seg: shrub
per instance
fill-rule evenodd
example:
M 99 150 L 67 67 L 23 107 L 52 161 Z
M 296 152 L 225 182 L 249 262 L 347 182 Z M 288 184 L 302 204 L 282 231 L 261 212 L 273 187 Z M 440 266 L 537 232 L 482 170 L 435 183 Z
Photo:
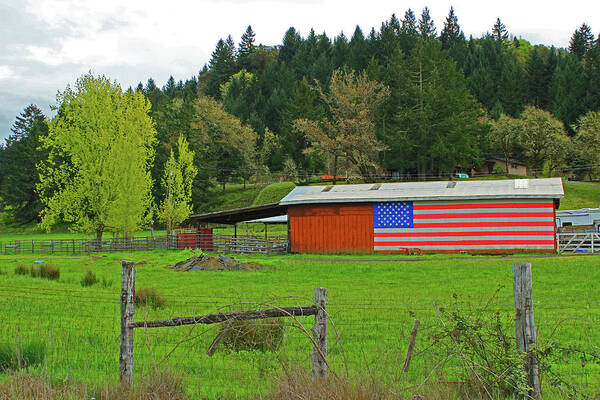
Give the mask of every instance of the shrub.
M 32 341 L 25 344 L 17 346 L 6 343 L 0 343 L 0 372 L 11 370 L 15 371 L 21 368 L 26 368 L 38 365 L 42 363 L 45 357 L 46 348 L 45 343 L 37 341 Z
M 30 276 L 36 278 L 41 277 L 41 268 L 37 266 L 32 266 L 30 270 Z
M 14 272 L 17 275 L 27 275 L 30 273 L 30 269 L 27 266 L 20 264 L 16 266 Z
M 83 277 L 80 282 L 82 287 L 86 287 L 95 285 L 98 281 L 98 280 L 95 274 L 90 270 L 88 270 L 86 274 Z
M 221 324 L 221 331 L 226 330 L 222 343 L 225 348 L 234 351 L 249 351 L 253 350 L 266 351 L 276 351 L 282 343 L 284 330 L 284 324 L 280 320 L 272 319 L 260 319 L 256 320 L 244 320 L 234 321 L 231 325 Z
M 41 277 L 50 280 L 58 280 L 60 277 L 60 270 L 57 268 L 51 265 L 42 265 L 40 268 L 40 273 Z
M 134 305 L 147 305 L 153 308 L 160 308 L 165 307 L 166 301 L 163 295 L 159 293 L 156 289 L 152 288 L 143 288 L 136 291 L 134 299 Z

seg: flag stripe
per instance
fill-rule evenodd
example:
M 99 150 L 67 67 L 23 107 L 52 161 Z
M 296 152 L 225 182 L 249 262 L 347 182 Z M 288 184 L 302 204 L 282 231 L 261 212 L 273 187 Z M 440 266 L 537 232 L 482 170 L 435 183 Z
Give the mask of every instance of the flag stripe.
M 500 227 L 504 231 L 516 232 L 525 231 L 543 231 L 549 234 L 553 234 L 554 228 L 552 224 L 545 226 L 513 226 L 503 227 L 483 226 L 469 227 L 468 231 L 475 232 L 489 232 L 487 231 L 497 232 Z M 411 233 L 430 232 L 440 232 L 440 228 L 374 228 L 375 233 L 383 233 L 406 232 Z M 445 227 L 443 231 L 446 232 L 463 232 L 465 231 L 464 227 Z
M 381 233 L 375 232 L 374 236 L 378 238 L 387 237 L 443 237 L 448 236 L 452 237 L 475 236 L 531 236 L 535 237 L 540 236 L 553 236 L 553 231 L 482 231 L 460 232 L 453 231 L 449 232 L 441 232 L 389 232 Z
M 433 245 L 437 246 L 444 245 L 494 245 L 498 244 L 515 245 L 526 245 L 530 244 L 551 245 L 555 245 L 553 240 L 512 240 L 449 240 L 430 242 L 432 241 L 376 241 L 375 246 L 381 245 L 386 246 L 401 246 L 412 247 L 424 245 Z
M 495 218 L 499 217 L 503 218 L 514 217 L 548 217 L 553 218 L 553 212 L 540 212 L 536 213 L 534 212 L 512 213 L 507 212 L 503 213 L 496 213 L 490 212 L 488 213 L 460 213 L 452 214 L 454 213 L 426 214 L 414 214 L 414 219 L 427 219 L 450 218 Z
M 421 245 L 417 247 L 424 250 L 454 251 L 461 250 L 510 250 L 514 251 L 523 250 L 554 250 L 554 242 L 553 244 L 539 245 L 526 245 L 504 244 L 496 244 L 492 245 L 488 244 L 471 245 L 461 244 L 460 246 L 452 245 L 441 245 L 437 244 L 431 245 Z M 403 248 L 410 247 L 416 247 L 414 246 L 392 246 L 378 245 L 375 250 L 380 251 L 396 251 Z
M 519 226 L 554 226 L 554 218 L 543 221 L 529 220 L 523 220 L 523 222 L 509 221 L 501 221 L 498 219 L 483 220 L 471 219 L 464 222 L 443 222 L 421 223 L 415 223 L 414 228 L 431 228 L 460 227 L 505 227 L 510 226 L 514 227 Z

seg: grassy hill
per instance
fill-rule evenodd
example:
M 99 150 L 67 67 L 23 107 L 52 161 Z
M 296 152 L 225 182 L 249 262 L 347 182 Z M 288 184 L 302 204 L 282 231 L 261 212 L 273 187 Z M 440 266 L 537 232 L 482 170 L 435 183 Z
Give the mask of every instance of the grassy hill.
M 562 210 L 567 210 L 583 208 L 595 208 L 600 206 L 600 184 L 595 184 L 598 186 L 592 186 L 592 184 L 587 185 L 583 183 L 573 182 L 564 182 L 563 184 L 565 193 L 565 197 L 561 201 L 559 209 Z

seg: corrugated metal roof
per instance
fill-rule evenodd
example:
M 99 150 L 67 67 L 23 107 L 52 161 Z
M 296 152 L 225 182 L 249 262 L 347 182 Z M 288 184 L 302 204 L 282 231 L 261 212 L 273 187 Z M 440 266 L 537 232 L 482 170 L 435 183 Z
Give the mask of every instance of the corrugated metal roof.
M 455 181 L 456 185 L 448 185 L 449 181 L 426 182 L 384 183 L 376 190 L 372 190 L 374 184 L 342 185 L 337 185 L 327 191 L 323 191 L 324 186 L 307 186 L 297 187 L 280 201 L 279 205 L 329 203 L 367 202 L 384 201 L 410 201 L 480 199 L 517 198 L 550 198 L 559 199 L 565 196 L 561 178 L 545 178 L 546 179 L 488 180 Z

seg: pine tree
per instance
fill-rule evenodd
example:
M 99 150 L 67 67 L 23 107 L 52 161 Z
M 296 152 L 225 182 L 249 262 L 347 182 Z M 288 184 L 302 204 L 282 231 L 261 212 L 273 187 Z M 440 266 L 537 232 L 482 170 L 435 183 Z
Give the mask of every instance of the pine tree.
M 256 47 L 254 44 L 255 40 L 255 34 L 253 31 L 251 26 L 249 25 L 246 30 L 244 34 L 242 35 L 241 40 L 238 46 L 238 62 L 240 69 L 244 69 L 249 70 L 249 56 L 252 54 Z
M 542 55 L 539 47 L 535 47 L 531 52 L 526 68 L 527 94 L 528 102 L 534 106 L 540 108 L 546 108 L 548 101 L 548 88 L 550 84 L 551 76 L 548 72 L 548 67 Z
M 440 37 L 442 44 L 442 49 L 450 49 L 460 41 L 464 41 L 464 35 L 459 26 L 457 17 L 452 6 L 444 24 L 444 27 L 441 33 Z
M 508 39 L 508 32 L 505 25 L 501 22 L 500 18 L 498 17 L 496 22 L 493 27 L 492 31 L 492 35 L 497 41 L 502 42 Z
M 208 95 L 218 99 L 220 95 L 220 86 L 228 80 L 230 76 L 236 72 L 235 51 L 235 46 L 230 35 L 225 41 L 221 39 L 218 42 L 215 50 L 212 54 L 210 62 L 209 61 L 210 74 L 207 81 L 206 91 Z
M 587 83 L 584 69 L 581 63 L 574 54 L 569 54 L 559 59 L 558 64 L 554 73 L 549 91 L 550 110 L 555 117 L 559 119 L 569 128 L 571 124 L 575 122 L 579 116 L 587 111 L 583 100 L 585 99 Z
M 571 39 L 569 47 L 569 51 L 577 56 L 581 60 L 585 55 L 592 47 L 594 41 L 594 37 L 589 26 L 585 22 L 582 26 L 575 31 Z
M 350 68 L 356 71 L 362 71 L 367 65 L 369 61 L 369 47 L 367 42 L 360 27 L 357 25 L 354 32 L 352 37 L 349 43 L 349 58 L 347 64 Z
M 409 8 L 405 13 L 404 18 L 401 23 L 401 26 L 399 34 L 399 38 L 400 46 L 402 50 L 405 54 L 409 54 L 413 49 L 415 44 L 418 37 L 417 22 L 414 12 Z
M 175 96 L 176 90 L 176 84 L 174 79 L 172 75 L 171 75 L 167 81 L 165 85 L 162 90 L 164 94 L 168 96 L 169 98 L 173 98 Z
M 388 24 L 392 30 L 393 30 L 396 35 L 399 35 L 401 27 L 400 24 L 400 22 L 394 13 L 392 15 Z
M 280 48 L 278 57 L 280 62 L 284 62 L 290 65 L 296 53 L 299 49 L 302 43 L 302 39 L 296 31 L 294 27 L 290 27 L 286 32 L 284 36 L 282 44 Z
M 25 223 L 35 220 L 42 208 L 42 204 L 36 191 L 36 186 L 39 182 L 39 175 L 35 165 L 47 158 L 48 152 L 41 147 L 41 143 L 48 134 L 48 126 L 45 116 L 37 106 L 31 104 L 18 116 L 11 129 L 12 134 L 7 138 L 4 147 L 0 145 L 0 209 L 9 207 L 8 212 L 14 222 Z
M 436 38 L 436 30 L 433 19 L 431 18 L 429 9 L 426 5 L 423 10 L 421 16 L 419 20 L 418 29 L 420 36 L 425 39 L 430 38 Z

